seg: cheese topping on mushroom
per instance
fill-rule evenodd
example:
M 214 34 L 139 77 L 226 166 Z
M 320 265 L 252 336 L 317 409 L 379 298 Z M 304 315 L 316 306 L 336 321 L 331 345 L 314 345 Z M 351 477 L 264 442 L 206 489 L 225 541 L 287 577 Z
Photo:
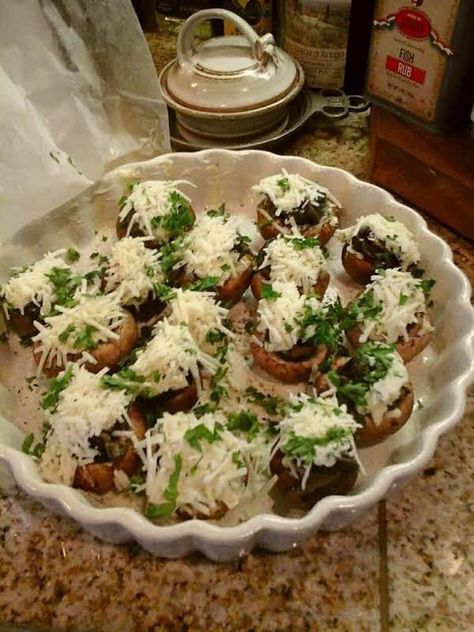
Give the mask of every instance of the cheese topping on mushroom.
M 14 270 L 10 280 L 0 289 L 0 294 L 11 307 L 18 310 L 23 314 L 26 306 L 31 303 L 40 307 L 41 316 L 50 313 L 57 297 L 54 285 L 49 277 L 54 268 L 58 268 L 70 270 L 70 266 L 65 263 L 63 256 L 67 250 L 61 249 L 56 251 L 45 254 L 41 259 L 24 269 Z M 8 309 L 6 312 L 8 318 Z
M 172 415 L 165 413 L 153 429 L 148 431 L 141 445 L 146 456 L 146 494 L 149 502 L 153 504 L 156 517 L 160 518 L 168 517 L 178 509 L 184 510 L 192 515 L 198 513 L 209 515 L 218 510 L 221 503 L 228 509 L 236 507 L 244 494 L 248 472 L 245 456 L 249 449 L 248 442 L 226 429 L 226 417 L 221 413 L 207 414 L 197 419 L 193 413 L 180 413 Z
M 325 266 L 325 258 L 317 240 L 313 238 L 305 238 L 297 235 L 291 236 L 284 236 L 280 235 L 265 246 L 265 257 L 259 269 L 263 269 L 270 266 L 270 281 L 273 283 L 277 281 L 292 282 L 306 293 L 312 290 Z
M 400 339 L 409 340 L 409 326 L 418 322 L 422 315 L 422 327 L 419 333 L 423 334 L 433 330 L 426 314 L 427 310 L 426 301 L 421 280 L 413 277 L 410 273 L 397 270 L 389 269 L 373 276 L 372 281 L 366 288 L 361 296 L 356 299 L 356 305 L 372 294 L 374 305 L 379 307 L 378 313 L 368 318 L 364 318 L 363 311 L 359 312 L 360 327 L 363 331 L 359 341 L 364 342 L 369 339 L 376 340 L 381 340 L 392 343 Z
M 407 370 L 402 359 L 395 350 L 392 355 L 392 360 L 385 376 L 373 384 L 368 391 L 366 395 L 366 405 L 358 406 L 358 412 L 364 414 L 369 413 L 373 419 L 376 425 L 380 424 L 383 417 L 391 405 L 399 399 L 401 395 L 402 388 L 409 383 L 409 378 Z
M 70 308 L 56 306 L 58 314 L 46 317 L 44 323 L 34 322 L 38 332 L 32 339 L 41 355 L 39 370 L 50 365 L 54 358 L 58 359 L 60 364 L 66 364 L 68 354 L 78 354 L 80 363 L 87 362 L 96 363 L 95 358 L 89 353 L 101 343 L 119 340 L 119 331 L 123 323 L 126 313 L 120 305 L 116 294 L 96 296 L 80 296 L 80 302 Z
M 275 214 L 278 218 L 279 215 L 300 209 L 309 203 L 316 207 L 324 205 L 328 212 L 332 212 L 335 208 L 341 208 L 341 204 L 331 193 L 328 189 L 298 174 L 289 174 L 283 169 L 282 173 L 270 176 L 261 180 L 258 184 L 253 186 L 251 190 L 261 194 L 267 195 L 275 207 Z
M 261 295 L 265 297 L 268 293 L 268 298 L 263 298 L 258 302 L 256 331 L 268 335 L 268 340 L 264 343 L 267 351 L 286 351 L 292 349 L 300 340 L 303 333 L 307 339 L 313 332 L 303 331 L 300 322 L 307 311 L 316 312 L 321 310 L 322 305 L 318 299 L 301 294 L 294 283 L 280 281 L 268 286 L 269 290 Z
M 228 279 L 237 275 L 241 270 L 243 265 L 247 266 L 238 249 L 239 244 L 250 239 L 240 234 L 240 223 L 237 217 L 223 214 L 216 215 L 202 214 L 197 219 L 193 229 L 185 236 L 182 257 L 182 263 L 185 267 L 187 272 L 194 274 L 201 279 L 210 277 L 216 279 L 216 285 L 222 284 Z
M 183 324 L 187 326 L 198 347 L 209 353 L 215 352 L 215 343 L 220 341 L 222 337 L 233 337 L 233 333 L 223 324 L 228 317 L 229 311 L 217 302 L 215 294 L 211 292 L 200 292 L 178 288 L 174 299 L 170 300 L 168 320 L 173 325 Z
M 196 186 L 185 180 L 167 181 L 151 180 L 134 184 L 129 195 L 123 199 L 123 204 L 119 213 L 119 221 L 125 221 L 131 212 L 127 228 L 126 236 L 130 235 L 135 225 L 148 237 L 162 241 L 167 239 L 168 235 L 183 224 L 188 226 L 192 225 L 192 216 L 189 209 L 191 201 L 189 197 L 176 188 L 182 184 Z
M 158 395 L 171 390 L 178 390 L 184 388 L 188 385 L 188 379 L 191 374 L 199 390 L 201 382 L 199 372 L 200 366 L 212 373 L 218 368 L 218 361 L 199 349 L 188 328 L 180 324 L 173 325 L 165 318 L 156 324 L 153 337 L 144 348 L 137 353 L 137 358 L 130 368 L 140 379 L 137 383 L 137 388 L 149 397 Z
M 130 304 L 137 305 L 150 297 L 156 284 L 163 282 L 164 277 L 160 265 L 160 254 L 156 251 L 146 248 L 143 239 L 127 237 L 120 240 L 113 245 L 109 259 L 109 265 L 106 278 L 106 292 L 117 290 L 122 304 Z
M 332 467 L 342 457 L 356 458 L 356 450 L 353 436 L 359 425 L 347 411 L 346 406 L 339 406 L 334 398 L 312 397 L 302 393 L 297 396 L 291 396 L 289 414 L 279 423 L 280 437 L 277 445 L 284 455 L 283 464 L 295 473 L 297 468 L 303 468 L 305 472 L 302 483 L 303 490 L 312 466 Z
M 378 213 L 372 214 L 360 217 L 354 225 L 338 231 L 337 235 L 340 240 L 348 244 L 348 250 L 360 258 L 364 256 L 352 247 L 352 238 L 365 229 L 369 230 L 372 236 L 370 238 L 382 243 L 387 250 L 395 255 L 399 260 L 403 270 L 405 270 L 410 266 L 419 262 L 421 257 L 416 239 L 411 232 L 405 225 L 393 218 L 382 215 Z
M 76 465 L 83 465 L 92 462 L 99 452 L 90 442 L 90 438 L 97 437 L 105 430 L 109 430 L 118 422 L 126 423 L 127 429 L 130 425 L 127 409 L 130 403 L 130 397 L 123 391 L 106 389 L 101 380 L 107 372 L 106 368 L 96 374 L 92 374 L 84 368 L 77 365 L 70 366 L 51 381 L 50 390 L 43 402 L 43 406 L 50 408 L 46 418 L 49 428 L 45 438 L 45 449 L 40 458 L 40 469 L 47 480 L 71 484 Z

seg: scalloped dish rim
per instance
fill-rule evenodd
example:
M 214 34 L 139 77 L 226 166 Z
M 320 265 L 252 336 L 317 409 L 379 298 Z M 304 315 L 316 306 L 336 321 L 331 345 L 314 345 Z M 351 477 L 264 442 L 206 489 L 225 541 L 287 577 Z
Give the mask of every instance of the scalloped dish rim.
M 196 519 L 169 526 L 157 526 L 133 509 L 120 507 L 100 508 L 91 506 L 78 490 L 62 485 L 46 483 L 41 479 L 31 458 L 20 451 L 4 444 L 0 433 L 0 464 L 5 462 L 18 486 L 29 495 L 55 512 L 74 519 L 95 536 L 109 542 L 121 543 L 134 540 L 151 553 L 164 557 L 175 558 L 199 551 L 215 561 L 227 561 L 246 555 L 257 545 L 273 551 L 291 550 L 321 529 L 336 529 L 347 525 L 375 503 L 402 486 L 425 466 L 434 453 L 440 436 L 456 425 L 463 415 L 467 390 L 474 378 L 474 309 L 470 302 L 471 289 L 467 277 L 454 265 L 450 248 L 443 240 L 428 229 L 426 222 L 417 212 L 395 200 L 391 194 L 377 186 L 362 181 L 344 170 L 320 165 L 304 158 L 293 156 L 282 156 L 258 150 L 235 151 L 220 149 L 208 149 L 193 153 L 178 152 L 157 157 L 151 160 L 124 165 L 105 175 L 105 180 L 125 170 L 158 164 L 162 161 L 193 156 L 196 161 L 217 160 L 220 155 L 237 155 L 243 160 L 247 154 L 257 154 L 263 159 L 276 161 L 284 167 L 286 163 L 304 164 L 307 169 L 330 173 L 345 180 L 351 189 L 362 186 L 375 191 L 393 207 L 404 209 L 403 213 L 410 216 L 415 226 L 415 232 L 441 251 L 438 265 L 441 274 L 457 282 L 461 286 L 456 303 L 457 311 L 467 320 L 465 329 L 444 351 L 454 350 L 453 363 L 464 367 L 436 394 L 436 399 L 443 398 L 445 409 L 440 419 L 422 429 L 416 451 L 409 460 L 382 467 L 361 490 L 346 496 L 329 496 L 320 500 L 303 518 L 288 518 L 270 514 L 257 515 L 236 526 L 218 526 Z

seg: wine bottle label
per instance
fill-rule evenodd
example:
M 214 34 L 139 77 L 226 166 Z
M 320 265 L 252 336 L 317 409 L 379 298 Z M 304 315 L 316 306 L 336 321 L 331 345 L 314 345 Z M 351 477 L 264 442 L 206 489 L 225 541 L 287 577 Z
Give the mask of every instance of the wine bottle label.
M 367 87 L 370 94 L 390 102 L 424 120 L 430 123 L 434 120 L 441 89 L 449 58 L 457 52 L 450 48 L 460 0 L 444 0 L 440 2 L 433 2 L 429 0 L 411 0 L 411 6 L 399 0 L 381 0 L 377 4 L 374 22 L 369 62 Z
M 333 2 L 317 0 L 310 0 L 306 2 L 298 2 L 290 0 L 285 3 L 284 40 L 284 49 L 302 65 L 308 85 L 317 88 L 341 88 L 344 81 L 344 75 L 350 16 L 350 0 Z

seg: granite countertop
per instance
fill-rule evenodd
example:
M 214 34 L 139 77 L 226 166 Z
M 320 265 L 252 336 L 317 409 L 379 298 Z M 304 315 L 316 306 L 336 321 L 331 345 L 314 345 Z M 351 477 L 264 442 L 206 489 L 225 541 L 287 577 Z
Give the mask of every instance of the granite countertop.
M 474 424 L 474 397 L 470 397 L 464 419 L 455 430 L 442 438 L 432 461 L 401 493 L 371 509 L 360 521 L 343 531 L 318 534 L 300 548 L 284 555 L 256 552 L 235 563 L 215 564 L 196 554 L 183 560 L 163 560 L 155 558 L 134 544 L 117 546 L 100 542 L 68 519 L 56 517 L 14 488 L 0 491 L 0 631 L 45 630 L 80 632 L 142 632 L 164 630 L 255 630 L 418 631 L 474 630 Z M 368 178 L 370 156 L 366 120 L 347 120 L 343 126 L 316 125 L 304 132 L 283 151 L 351 170 L 358 177 Z M 474 254 L 470 243 L 428 217 L 429 228 L 449 242 L 457 265 L 474 281 Z M 173 55 L 174 46 L 151 35 L 149 41 L 158 68 Z

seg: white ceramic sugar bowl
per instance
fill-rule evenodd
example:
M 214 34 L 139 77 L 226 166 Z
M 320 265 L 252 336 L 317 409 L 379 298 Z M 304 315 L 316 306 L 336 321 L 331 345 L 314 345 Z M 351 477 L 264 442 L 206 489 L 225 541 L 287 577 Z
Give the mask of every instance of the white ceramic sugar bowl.
M 289 104 L 300 92 L 304 83 L 304 75 L 300 65 L 287 54 L 275 46 L 273 35 L 267 34 L 259 37 L 251 27 L 235 13 L 222 9 L 210 9 L 196 12 L 182 25 L 177 44 L 177 58 L 167 65 L 160 74 L 160 83 L 163 95 L 169 106 L 175 111 L 178 124 L 182 129 L 195 135 L 217 139 L 239 139 L 266 134 L 281 125 L 287 116 Z M 195 28 L 203 21 L 218 18 L 230 21 L 237 27 L 242 35 L 217 37 L 196 45 L 194 39 Z

